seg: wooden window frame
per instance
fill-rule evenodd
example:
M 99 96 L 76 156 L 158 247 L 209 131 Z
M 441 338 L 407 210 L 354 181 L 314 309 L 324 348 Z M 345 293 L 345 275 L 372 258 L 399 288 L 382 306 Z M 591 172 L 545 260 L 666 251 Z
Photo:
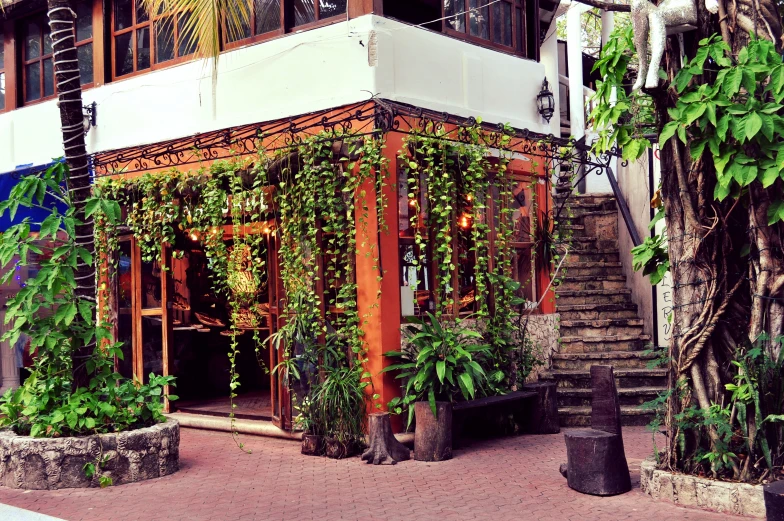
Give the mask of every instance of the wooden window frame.
M 110 4 L 111 15 L 108 20 L 110 24 L 108 33 L 111 39 L 110 46 L 111 58 L 110 62 L 111 70 L 110 76 L 113 81 L 123 80 L 153 71 L 163 69 L 190 61 L 195 59 L 195 51 L 181 56 L 179 54 L 179 21 L 180 13 L 164 13 L 153 16 L 148 16 L 147 20 L 141 22 L 137 20 L 139 0 L 123 0 L 131 3 L 132 22 L 129 26 L 119 30 L 115 30 L 115 18 L 116 12 L 115 3 L 119 0 L 112 0 Z M 157 54 L 156 35 L 156 29 L 160 20 L 171 17 L 172 35 L 172 42 L 174 53 L 174 58 L 158 63 L 156 61 Z M 129 73 L 118 75 L 116 65 L 116 38 L 125 34 L 131 34 L 131 46 L 133 54 L 133 71 Z M 138 70 L 138 47 L 137 43 L 138 31 L 146 28 L 149 34 L 150 64 L 148 68 Z
M 20 75 L 23 106 L 26 106 L 56 98 L 57 94 L 56 83 L 56 76 L 54 72 L 53 53 L 53 47 L 48 54 L 44 53 L 45 32 L 44 27 L 48 27 L 45 12 L 38 12 L 19 19 L 19 32 L 21 45 L 20 52 Z M 40 52 L 38 57 L 29 60 L 26 55 L 27 24 L 34 20 L 38 22 L 39 26 L 39 38 Z M 27 70 L 28 66 L 38 64 L 40 75 L 39 81 L 40 95 L 37 99 L 28 100 L 27 83 Z M 44 68 L 43 63 L 48 59 L 52 59 L 52 81 L 53 93 L 50 95 L 45 95 Z
M 493 41 L 493 11 L 496 4 L 490 5 L 490 0 L 477 0 L 481 3 L 480 8 L 487 6 L 489 15 L 487 20 L 488 30 L 488 39 L 470 34 L 470 0 L 458 0 L 464 2 L 461 11 L 465 26 L 465 31 L 459 31 L 449 28 L 444 0 L 441 0 L 442 24 L 442 33 L 461 40 L 507 53 L 523 57 L 528 57 L 528 40 L 526 32 L 528 25 L 526 5 L 530 0 L 502 0 L 498 3 L 507 3 L 511 6 L 512 42 L 509 46 Z M 518 20 L 516 15 L 518 9 L 520 10 L 522 27 L 518 28 Z M 451 15 L 450 19 L 455 17 Z
M 5 41 L 4 32 L 0 32 L 0 48 L 2 51 L 2 62 L 0 62 L 0 86 L 4 87 L 3 95 L 4 95 L 2 107 L 0 105 L 0 114 L 8 110 L 9 101 L 8 90 L 8 76 L 6 72 L 7 68 L 8 68 L 6 62 L 10 62 L 13 66 L 13 61 L 10 56 L 6 58 L 7 52 Z
M 428 227 L 425 243 L 427 264 L 423 268 L 423 280 L 428 278 L 433 302 L 438 308 L 440 297 L 439 293 L 440 289 L 437 265 L 432 251 L 435 238 L 434 231 Z M 461 313 L 459 307 L 461 289 L 459 283 L 460 271 L 460 264 L 458 260 L 458 235 L 454 234 L 452 241 L 452 250 L 454 269 L 451 273 L 452 299 L 457 312 L 442 314 L 443 319 L 449 320 L 470 315 L 476 311 L 468 311 Z M 486 203 L 485 220 L 490 223 L 489 238 L 489 250 L 488 269 L 493 270 L 496 251 L 497 228 L 495 225 L 496 217 L 502 218 L 501 210 L 498 203 L 505 204 L 495 199 L 491 190 Z M 418 259 L 420 254 L 415 243 L 415 238 L 398 233 L 399 256 L 399 286 L 403 287 L 404 277 L 404 264 L 400 256 L 402 246 L 413 245 Z M 537 281 L 539 265 L 534 257 L 531 263 L 531 275 L 532 295 L 535 300 L 541 297 Z M 511 175 L 513 182 L 529 182 L 539 177 L 535 173 L 523 171 L 512 171 Z M 531 237 L 531 241 L 512 242 L 509 247 L 515 251 L 522 249 L 534 250 L 534 241 Z M 491 308 L 495 305 L 493 294 L 488 294 L 488 303 Z M 487 173 L 492 185 L 496 172 L 492 170 Z M 422 309 L 413 317 L 423 317 L 428 310 Z M 457 223 L 460 216 L 453 212 L 453 220 Z M 474 255 L 474 266 L 476 266 L 476 252 L 469 251 L 469 255 Z M 540 195 L 535 188 L 530 196 L 536 197 Z M 533 314 L 542 313 L 538 308 L 529 312 Z M 537 213 L 532 219 L 540 220 L 541 216 Z M 408 317 L 401 314 L 401 319 L 404 323 Z M 534 207 L 533 211 L 538 212 Z
M 320 5 L 319 0 L 314 0 L 315 8 L 315 15 L 316 19 L 312 22 L 296 26 L 293 24 L 295 19 L 292 0 L 280 0 L 280 6 L 281 10 L 280 19 L 281 20 L 280 27 L 276 30 L 256 35 L 255 32 L 255 2 L 251 1 L 250 9 L 251 27 L 250 31 L 251 36 L 247 38 L 243 38 L 232 42 L 228 42 L 225 35 L 227 33 L 224 29 L 223 44 L 224 51 L 246 46 L 270 40 L 291 34 L 302 32 L 326 26 L 348 20 L 347 19 L 352 0 L 347 0 L 346 12 L 322 19 L 319 18 Z
M 19 72 L 18 77 L 20 82 L 21 106 L 30 106 L 57 98 L 58 94 L 57 81 L 53 63 L 53 95 L 44 96 L 43 62 L 47 59 L 53 59 L 53 48 L 50 54 L 42 54 L 35 59 L 27 60 L 25 54 L 26 29 L 25 24 L 32 19 L 39 19 L 42 28 L 48 24 L 46 11 L 38 11 L 13 22 L 17 28 L 15 32 L 20 43 L 18 51 L 19 63 Z M 91 37 L 80 41 L 76 41 L 76 24 L 74 24 L 74 42 L 78 56 L 79 48 L 92 43 L 93 81 L 82 84 L 80 79 L 81 90 L 90 89 L 96 85 L 96 76 L 102 74 L 102 59 L 97 59 L 95 55 L 99 53 L 100 38 L 96 38 L 96 32 L 102 30 L 101 24 L 96 24 L 96 18 L 100 18 L 101 10 L 97 11 L 100 15 L 96 16 L 96 9 L 101 7 L 100 1 L 96 4 L 95 0 L 89 0 L 91 4 Z M 26 78 L 27 66 L 36 63 L 40 63 L 41 79 L 40 77 L 41 97 L 34 100 L 27 100 Z M 41 29 L 41 50 L 43 53 L 43 29 Z M 8 96 L 6 96 L 6 110 L 8 110 Z M 11 68 L 6 63 L 6 71 Z M 5 80 L 8 86 L 8 73 Z

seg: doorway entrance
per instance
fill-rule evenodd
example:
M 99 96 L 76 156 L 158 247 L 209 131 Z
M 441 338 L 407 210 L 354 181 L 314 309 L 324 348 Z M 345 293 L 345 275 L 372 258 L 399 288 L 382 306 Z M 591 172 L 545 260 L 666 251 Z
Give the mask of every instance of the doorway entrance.
M 178 396 L 178 400 L 170 402 L 164 397 L 165 412 L 177 411 L 226 417 L 232 410 L 230 397 L 231 367 L 229 353 L 236 352 L 234 366 L 239 380 L 233 410 L 237 418 L 270 420 L 280 428 L 290 428 L 291 413 L 287 387 L 273 370 L 280 358 L 268 340 L 279 324 L 279 278 L 275 234 L 267 234 L 263 241 L 266 254 L 265 267 L 257 285 L 253 323 L 235 318 L 236 329 L 230 327 L 232 312 L 228 297 L 214 292 L 212 265 L 197 237 L 177 246 L 178 254 L 173 257 L 171 246 L 162 247 L 161 261 L 143 261 L 139 246 L 133 236 L 121 237 L 116 282 L 116 338 L 124 343 L 122 360 L 117 359 L 117 370 L 122 374 L 146 383 L 150 373 L 176 376 L 176 386 L 164 393 Z M 232 247 L 232 226 L 223 229 L 227 249 Z

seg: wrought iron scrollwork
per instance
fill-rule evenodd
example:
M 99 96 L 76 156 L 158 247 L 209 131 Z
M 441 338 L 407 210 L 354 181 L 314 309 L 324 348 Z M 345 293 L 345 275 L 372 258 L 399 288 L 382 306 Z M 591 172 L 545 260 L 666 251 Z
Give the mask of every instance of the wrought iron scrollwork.
M 263 144 L 265 150 L 272 151 L 299 146 L 307 138 L 325 130 L 332 139 L 349 134 L 359 136 L 390 132 L 401 132 L 431 136 L 434 131 L 443 138 L 461 143 L 472 142 L 472 129 L 480 129 L 479 137 L 488 147 L 533 157 L 550 171 L 563 164 L 581 165 L 584 173 L 606 173 L 614 157 L 620 157 L 620 151 L 615 148 L 603 154 L 589 154 L 584 141 L 563 138 L 526 129 L 513 128 L 503 124 L 480 122 L 474 117 L 464 117 L 379 98 L 334 109 L 323 110 L 300 116 L 212 131 L 149 145 L 103 152 L 94 155 L 94 166 L 97 177 L 188 165 L 219 159 L 233 154 L 248 155 L 258 153 Z

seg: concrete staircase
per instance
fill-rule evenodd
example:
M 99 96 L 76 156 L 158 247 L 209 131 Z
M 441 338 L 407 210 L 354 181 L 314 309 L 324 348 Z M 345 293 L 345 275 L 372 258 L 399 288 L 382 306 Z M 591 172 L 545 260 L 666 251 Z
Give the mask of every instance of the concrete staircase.
M 622 271 L 619 254 L 616 204 L 612 195 L 572 195 L 569 199 L 570 215 L 564 210 L 561 217 L 561 230 L 572 230 L 570 252 L 563 265 L 560 284 L 556 289 L 561 341 L 560 351 L 553 355 L 552 368 L 540 377 L 545 380 L 556 380 L 561 426 L 589 426 L 591 410 L 590 366 L 596 364 L 612 365 L 615 371 L 624 425 L 646 425 L 652 418 L 652 413 L 639 409 L 639 405 L 656 397 L 666 386 L 666 371 L 660 368 L 648 369 L 648 363 L 654 356 L 642 353 L 650 342 L 650 336 L 643 334 L 643 323 L 633 302 Z

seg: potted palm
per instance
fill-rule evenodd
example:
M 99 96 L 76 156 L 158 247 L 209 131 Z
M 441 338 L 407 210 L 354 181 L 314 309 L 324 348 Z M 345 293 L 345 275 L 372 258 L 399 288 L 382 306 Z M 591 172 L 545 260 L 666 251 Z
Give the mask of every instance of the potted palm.
M 313 395 L 314 406 L 319 409 L 320 416 L 324 419 L 325 451 L 327 457 L 338 459 L 352 456 L 359 451 L 364 434 L 364 422 L 366 405 L 364 388 L 369 384 L 360 380 L 362 375 L 358 367 L 342 367 L 334 368 L 326 367 L 324 381 L 319 384 Z
M 415 419 L 416 423 L 414 452 L 414 459 L 424 461 L 438 461 L 450 459 L 452 455 L 452 402 L 460 399 L 471 400 L 486 382 L 486 374 L 477 360 L 490 354 L 489 346 L 481 343 L 482 335 L 475 331 L 460 327 L 455 323 L 443 323 L 429 312 L 426 320 L 416 319 L 404 329 L 406 336 L 406 347 L 401 351 L 388 352 L 384 355 L 397 358 L 401 361 L 386 368 L 382 372 L 400 370 L 399 378 L 405 379 L 403 397 L 392 400 L 389 405 L 394 412 L 400 413 L 408 408 L 408 426 Z

